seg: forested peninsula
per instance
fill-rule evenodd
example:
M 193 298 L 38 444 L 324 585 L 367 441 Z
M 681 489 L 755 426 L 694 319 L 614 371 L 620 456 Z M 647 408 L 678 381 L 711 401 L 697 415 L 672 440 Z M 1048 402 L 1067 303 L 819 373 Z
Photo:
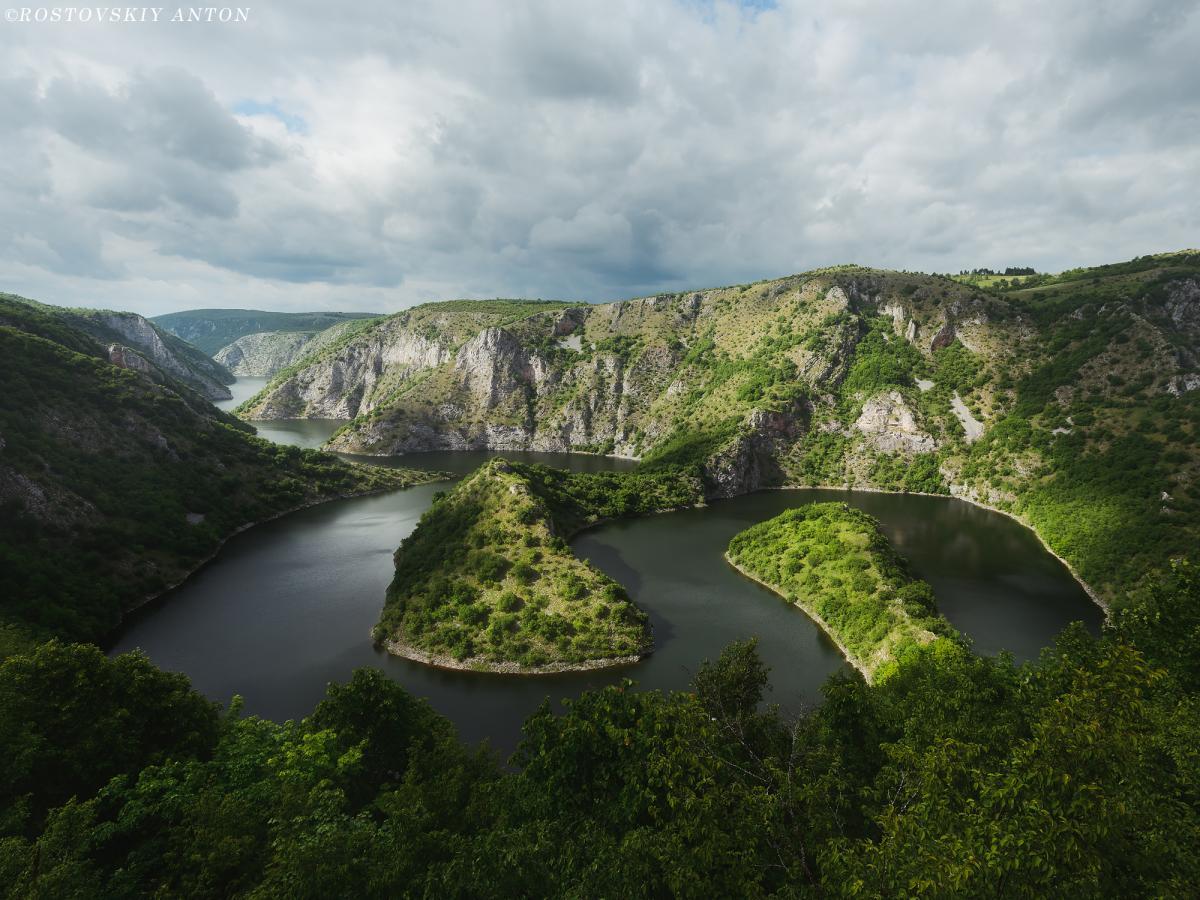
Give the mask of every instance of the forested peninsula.
M 941 638 L 956 642 L 958 634 L 937 612 L 931 586 L 912 577 L 904 560 L 895 552 L 870 516 L 839 502 L 803 506 L 746 529 L 731 540 L 725 557 L 736 569 L 803 609 L 834 641 L 848 660 L 870 683 L 896 670 L 900 661 Z
M 653 640 L 645 613 L 632 603 L 623 587 L 574 555 L 565 541 L 578 529 L 602 520 L 684 508 L 703 502 L 702 486 L 698 477 L 681 472 L 580 474 L 497 459 L 487 463 L 434 504 L 396 552 L 396 572 L 374 637 L 393 653 L 440 666 L 517 674 L 542 674 L 631 663 L 652 650 Z

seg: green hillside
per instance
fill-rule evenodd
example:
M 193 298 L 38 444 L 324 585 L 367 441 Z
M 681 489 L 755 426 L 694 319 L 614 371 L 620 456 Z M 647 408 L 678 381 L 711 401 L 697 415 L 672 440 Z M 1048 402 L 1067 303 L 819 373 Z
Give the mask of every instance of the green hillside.
M 29 628 L 34 635 L 98 640 L 116 626 L 124 612 L 181 580 L 238 528 L 320 499 L 399 487 L 427 477 L 424 473 L 349 465 L 325 453 L 278 446 L 253 437 L 250 429 L 177 383 L 111 364 L 102 350 L 72 325 L 73 315 L 0 299 L 0 543 L 0 618 Z
M 137 314 L 102 309 L 58 307 L 10 294 L 0 294 L 0 299 L 10 306 L 17 304 L 37 310 L 88 336 L 101 350 L 118 345 L 123 353 L 130 349 L 148 364 L 142 370 L 156 369 L 164 376 L 183 383 L 210 400 L 229 399 L 230 393 L 226 386 L 234 382 L 234 376 L 223 366 L 188 343 Z
M 954 629 L 937 613 L 931 586 L 912 577 L 904 560 L 893 550 L 872 517 L 843 503 L 812 504 L 792 510 L 740 532 L 730 541 L 726 558 L 738 570 L 775 591 L 786 600 L 799 606 L 815 619 L 868 681 L 877 680 L 896 670 L 897 664 L 942 637 L 954 637 Z
M 645 466 L 698 466 L 712 498 L 786 485 L 826 485 L 951 494 L 1010 512 L 1035 529 L 1105 603 L 1118 603 L 1200 542 L 1200 254 L 1186 251 L 1033 278 L 1037 285 L 986 289 L 942 277 L 845 265 L 770 281 L 595 305 L 535 310 L 507 320 L 463 320 L 456 306 L 429 304 L 405 319 L 392 318 L 287 371 L 244 409 L 248 417 L 354 417 L 329 443 L 333 450 L 381 454 L 453 447 L 611 452 L 641 458 Z
M 693 506 L 701 500 L 699 480 L 680 473 L 649 475 L 622 473 L 581 474 L 496 460 L 487 463 L 434 504 L 396 552 L 396 573 L 374 636 L 393 652 L 445 666 L 497 671 L 542 671 L 632 661 L 653 648 L 647 619 L 620 585 L 574 555 L 564 541 L 576 530 L 598 520 Z

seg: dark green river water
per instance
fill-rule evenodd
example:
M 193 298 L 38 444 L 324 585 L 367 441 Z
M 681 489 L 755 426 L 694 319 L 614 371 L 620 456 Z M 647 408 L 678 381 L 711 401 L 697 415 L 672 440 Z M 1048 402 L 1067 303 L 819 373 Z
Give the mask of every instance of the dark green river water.
M 652 618 L 657 651 L 645 661 L 622 669 L 537 677 L 497 676 L 436 670 L 375 651 L 369 637 L 393 571 L 391 555 L 445 482 L 379 496 L 332 502 L 254 528 L 230 540 L 215 560 L 181 587 L 131 618 L 112 651 L 141 648 L 161 667 L 186 673 L 200 691 L 221 702 L 242 694 L 248 712 L 280 720 L 305 716 L 323 696 L 327 682 L 346 680 L 356 666 L 375 665 L 454 721 L 465 741 L 488 740 L 506 753 L 516 747 L 522 722 L 546 696 L 555 701 L 629 677 L 645 688 L 683 688 L 703 658 L 713 658 L 732 640 L 757 635 L 761 653 L 772 669 L 772 701 L 791 711 L 819 701 L 822 681 L 845 665 L 833 645 L 803 613 L 729 569 L 721 557 L 729 538 L 747 526 L 802 503 L 842 499 L 877 517 L 890 540 L 933 587 L 941 610 L 984 654 L 1007 650 L 1020 659 L 1034 658 L 1068 622 L 1080 620 L 1097 629 L 1103 616 L 1063 566 L 1042 548 L 1033 534 L 1009 518 L 954 500 L 931 497 L 815 490 L 767 492 L 715 503 L 706 508 L 602 525 L 577 537 L 573 549 L 624 585 Z M 493 453 L 430 453 L 395 459 L 395 463 L 467 473 Z M 629 467 L 629 462 L 587 456 L 504 453 L 507 458 L 542 462 L 580 471 Z M 271 423 L 265 438 L 311 446 L 323 433 L 313 422 Z

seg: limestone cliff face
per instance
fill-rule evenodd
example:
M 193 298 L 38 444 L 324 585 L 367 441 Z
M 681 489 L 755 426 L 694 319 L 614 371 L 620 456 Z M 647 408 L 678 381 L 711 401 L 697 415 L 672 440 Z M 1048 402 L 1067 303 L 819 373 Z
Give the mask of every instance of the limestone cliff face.
M 930 452 L 937 449 L 938 443 L 918 423 L 917 415 L 900 392 L 893 390 L 872 397 L 865 402 L 860 415 L 854 424 L 854 429 L 866 437 L 867 441 L 878 450 L 887 453 L 905 452 L 910 453 Z
M 549 367 L 540 357 L 527 351 L 518 339 L 502 328 L 485 328 L 485 330 L 462 346 L 456 355 L 453 366 L 462 386 L 480 410 L 488 412 L 513 405 L 514 399 L 518 406 L 527 390 L 536 390 L 537 383 L 546 379 Z
M 385 455 L 444 449 L 475 449 L 597 452 L 702 467 L 711 496 L 730 496 L 772 485 L 800 482 L 867 486 L 908 471 L 943 473 L 950 489 L 978 437 L 1013 408 L 1016 381 L 1046 363 L 1047 328 L 1069 327 L 1037 321 L 1026 302 L 936 277 L 848 267 L 750 285 L 532 312 L 507 313 L 499 305 L 475 315 L 468 304 L 436 304 L 381 321 L 327 352 L 309 356 L 293 374 L 281 379 L 243 412 L 250 417 L 308 416 L 353 419 L 329 446 L 343 452 Z M 1191 329 L 1200 288 L 1185 281 L 1168 284 L 1137 316 L 1124 308 L 1063 310 L 1063 319 L 1126 316 L 1132 330 L 1113 349 L 1127 367 L 1139 362 L 1121 347 L 1153 346 L 1145 368 L 1158 391 L 1183 394 L 1197 385 L 1183 342 L 1165 332 Z M 1091 391 L 1113 384 L 1117 363 L 1102 355 L 1064 378 L 1087 381 Z M 905 373 L 891 373 L 870 355 L 904 343 Z M 1073 389 L 1067 385 L 1053 395 L 1066 415 Z M 870 334 L 872 349 L 864 356 L 861 343 Z M 1039 463 L 1031 456 L 1018 476 Z
M 348 419 L 372 411 L 385 396 L 388 386 L 402 383 L 420 372 L 437 367 L 451 358 L 451 347 L 448 342 L 425 336 L 405 327 L 399 319 L 389 319 L 352 340 L 333 355 L 312 360 L 283 383 L 269 386 L 266 392 L 251 402 L 246 414 L 257 419 L 315 418 Z
M 224 366 L 135 313 L 100 311 L 75 311 L 63 314 L 70 323 L 94 337 L 104 346 L 116 343 L 134 351 L 162 371 L 192 388 L 209 400 L 229 399 L 231 395 L 227 385 L 233 382 L 233 376 Z
M 536 316 L 508 327 L 488 326 L 453 350 L 443 345 L 423 358 L 417 382 L 378 416 L 358 421 L 354 433 L 338 437 L 336 447 L 353 452 L 391 453 L 438 449 L 523 449 L 547 451 L 592 450 L 637 456 L 647 428 L 661 430 L 646 414 L 678 368 L 684 346 L 650 338 L 646 333 L 692 326 L 699 306 L 698 297 L 681 298 L 650 298 L 602 306 L 571 308 L 552 315 Z M 401 328 L 388 337 L 390 347 L 410 346 L 414 336 Z M 378 358 L 386 351 L 381 346 L 373 351 Z M 396 380 L 413 380 L 412 371 Z
M 988 301 L 979 297 L 956 298 L 950 302 L 929 304 L 925 298 L 893 298 L 879 303 L 879 312 L 892 320 L 894 333 L 916 346 L 931 353 L 948 346 L 957 340 L 973 353 L 988 353 L 996 329 L 992 328 L 987 307 Z M 1020 327 L 1025 322 L 1017 316 L 1008 328 L 1004 330 L 1008 339 L 1015 335 L 1026 336 L 1027 330 Z
M 120 368 L 133 370 L 148 374 L 153 373 L 153 366 L 137 352 L 117 343 L 109 344 L 107 352 L 109 362 Z
M 732 443 L 707 460 L 705 468 L 712 487 L 709 493 L 711 497 L 732 497 L 769 487 L 776 487 L 786 483 L 787 477 L 779 462 L 803 435 L 808 414 L 803 408 L 784 411 L 771 411 L 755 410 L 747 418 L 742 429 Z
M 243 413 L 254 418 L 306 416 L 355 419 L 329 446 L 345 452 L 385 455 L 444 449 L 473 449 L 604 452 L 639 458 L 678 450 L 690 459 L 701 452 L 712 496 L 731 496 L 789 480 L 784 463 L 806 436 L 815 410 L 833 408 L 870 315 L 903 313 L 904 329 L 920 331 L 969 320 L 986 332 L 984 317 L 967 307 L 947 312 L 936 322 L 917 297 L 910 312 L 895 304 L 895 287 L 880 279 L 792 278 L 754 288 L 734 288 L 569 308 L 466 331 L 447 319 L 386 319 L 331 353 L 314 359 L 255 400 Z M 908 454 L 933 452 L 939 445 L 899 394 L 870 399 L 854 428 L 845 429 L 879 452 Z M 703 447 L 688 449 L 688 435 L 694 430 L 704 435 Z M 915 314 L 930 324 L 911 326 Z
M 1177 327 L 1195 329 L 1200 327 L 1200 279 L 1189 278 L 1176 281 L 1168 287 L 1164 304 L 1165 309 L 1171 320 Z
M 304 352 L 314 336 L 312 332 L 266 332 L 243 336 L 214 354 L 214 359 L 239 377 L 271 377 L 297 360 Z

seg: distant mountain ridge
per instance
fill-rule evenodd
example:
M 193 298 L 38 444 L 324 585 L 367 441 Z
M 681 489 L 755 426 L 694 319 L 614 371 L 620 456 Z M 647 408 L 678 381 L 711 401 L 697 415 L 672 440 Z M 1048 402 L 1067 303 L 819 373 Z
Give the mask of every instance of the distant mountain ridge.
M 350 320 L 377 318 L 383 314 L 363 312 L 330 312 L 290 313 L 237 309 L 196 309 L 155 316 L 151 320 L 171 333 L 195 346 L 210 356 L 215 356 L 220 350 L 247 335 L 269 332 L 318 332 Z

